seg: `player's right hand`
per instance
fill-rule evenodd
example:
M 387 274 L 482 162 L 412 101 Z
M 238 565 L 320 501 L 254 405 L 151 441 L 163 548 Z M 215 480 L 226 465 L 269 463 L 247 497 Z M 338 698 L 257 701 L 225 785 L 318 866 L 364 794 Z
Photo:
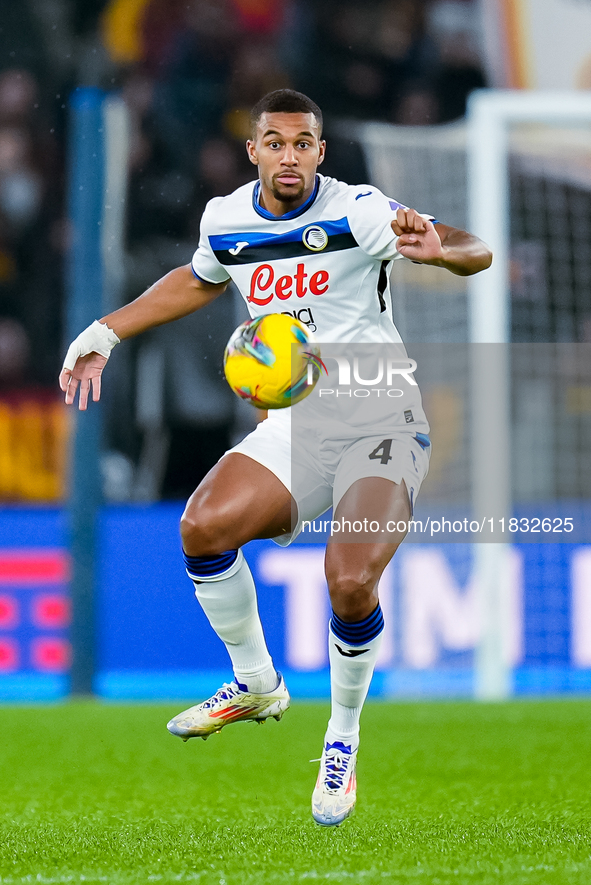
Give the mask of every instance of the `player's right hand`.
M 76 392 L 79 387 L 79 410 L 87 410 L 89 393 L 92 386 L 92 399 L 96 402 L 100 399 L 101 387 L 101 377 L 103 369 L 107 362 L 107 358 L 96 352 L 92 352 L 83 356 L 78 357 L 72 370 L 64 366 L 59 377 L 60 388 L 65 392 L 65 402 L 69 405 L 74 403 Z
M 104 322 L 95 320 L 92 324 L 80 333 L 69 346 L 59 378 L 60 387 L 66 394 L 65 398 L 66 404 L 73 404 L 75 397 L 76 391 L 80 386 L 79 399 L 79 410 L 86 410 L 90 388 L 92 386 L 93 401 L 98 401 L 100 397 L 102 372 L 112 349 L 120 340 L 113 330 Z

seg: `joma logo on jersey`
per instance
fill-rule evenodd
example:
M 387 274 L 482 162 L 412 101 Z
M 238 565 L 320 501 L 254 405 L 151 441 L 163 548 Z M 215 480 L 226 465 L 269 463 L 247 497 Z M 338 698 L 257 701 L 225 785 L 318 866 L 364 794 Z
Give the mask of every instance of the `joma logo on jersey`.
M 250 293 L 248 297 L 249 302 L 262 306 L 269 304 L 274 296 L 281 300 L 287 300 L 294 294 L 299 298 L 304 297 L 308 292 L 317 296 L 324 294 L 329 288 L 329 272 L 325 270 L 319 270 L 309 277 L 305 270 L 305 265 L 301 263 L 297 265 L 295 274 L 281 276 L 276 279 L 273 267 L 269 264 L 263 264 L 256 268 L 251 279 Z

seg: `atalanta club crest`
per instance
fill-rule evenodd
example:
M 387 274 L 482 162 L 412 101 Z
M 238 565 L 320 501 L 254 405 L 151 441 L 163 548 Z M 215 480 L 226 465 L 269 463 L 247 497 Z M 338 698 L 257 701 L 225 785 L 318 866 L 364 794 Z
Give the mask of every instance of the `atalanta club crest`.
M 318 225 L 312 225 L 305 229 L 302 235 L 302 240 L 305 246 L 310 250 L 316 252 L 322 251 L 328 245 L 328 236 L 325 230 Z

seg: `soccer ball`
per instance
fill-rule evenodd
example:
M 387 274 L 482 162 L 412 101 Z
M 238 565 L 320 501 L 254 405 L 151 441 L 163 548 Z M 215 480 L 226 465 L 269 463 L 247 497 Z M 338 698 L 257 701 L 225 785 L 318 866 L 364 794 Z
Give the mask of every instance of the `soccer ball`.
M 237 328 L 228 342 L 224 356 L 224 369 L 226 378 L 233 391 L 259 409 L 278 409 L 290 406 L 304 399 L 313 389 L 319 377 L 322 364 L 319 348 L 308 329 L 302 322 L 289 315 L 274 313 L 246 321 Z

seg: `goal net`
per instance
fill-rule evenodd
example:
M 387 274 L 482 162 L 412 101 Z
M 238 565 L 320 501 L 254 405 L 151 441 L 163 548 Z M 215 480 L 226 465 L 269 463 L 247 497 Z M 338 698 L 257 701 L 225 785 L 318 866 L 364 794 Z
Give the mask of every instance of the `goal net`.
M 518 520 L 518 532 L 505 532 L 494 552 L 490 544 L 442 545 L 439 551 L 446 566 L 428 573 L 441 590 L 434 610 L 450 610 L 449 571 L 457 557 L 470 564 L 456 570 L 455 599 L 466 602 L 476 575 L 480 587 L 472 639 L 458 645 L 439 628 L 439 654 L 429 659 L 431 668 L 475 667 L 476 693 L 488 698 L 514 692 L 581 690 L 591 655 L 580 650 L 589 640 L 581 638 L 580 614 L 586 610 L 587 548 L 591 535 L 591 284 L 591 97 L 582 94 L 486 93 L 476 96 L 468 122 L 435 127 L 399 127 L 382 124 L 360 124 L 356 131 L 364 150 L 372 182 L 394 198 L 449 225 L 472 230 L 492 245 L 496 258 L 491 271 L 469 280 L 431 268 L 395 261 L 392 276 L 393 309 L 397 325 L 411 352 L 423 355 L 421 383 L 434 442 L 431 470 L 418 502 L 425 512 L 458 512 L 467 504 L 484 516 L 486 509 Z M 467 380 L 475 349 L 489 347 L 493 341 L 505 354 L 506 381 L 491 389 L 485 377 L 476 388 Z M 479 411 L 488 415 L 494 438 L 486 457 L 479 459 Z M 450 533 L 421 540 L 454 541 Z M 496 540 L 482 535 L 467 540 Z

